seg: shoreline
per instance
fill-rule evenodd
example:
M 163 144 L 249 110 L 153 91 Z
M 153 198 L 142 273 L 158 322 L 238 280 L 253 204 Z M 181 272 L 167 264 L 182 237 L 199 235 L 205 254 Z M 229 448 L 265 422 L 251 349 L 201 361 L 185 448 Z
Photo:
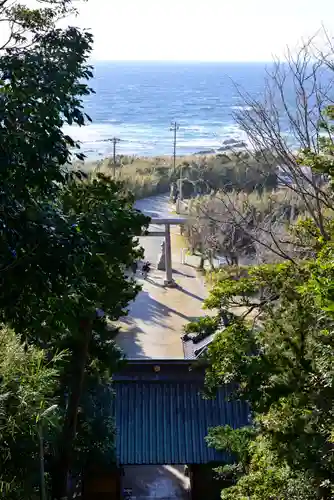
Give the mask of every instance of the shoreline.
M 216 148 L 211 147 L 207 149 L 202 149 L 198 151 L 194 151 L 187 153 L 176 154 L 176 159 L 195 158 L 209 156 L 216 156 L 222 154 L 232 154 L 238 152 L 246 151 L 249 149 L 249 145 L 245 141 L 236 139 L 227 139 L 222 142 L 220 146 Z M 143 154 L 144 155 L 139 154 L 125 153 L 120 152 L 115 156 L 119 160 L 123 158 L 132 158 L 135 160 L 139 160 L 166 159 L 174 158 L 172 153 L 163 153 L 159 154 L 155 153 L 151 155 Z M 112 159 L 113 155 L 111 153 L 106 155 L 102 153 L 95 155 L 90 155 L 84 152 L 84 150 L 78 150 L 87 156 L 84 161 L 79 163 L 98 163 Z M 77 164 L 77 161 L 72 162 Z
M 156 155 L 152 156 L 144 155 L 125 155 L 121 154 L 116 156 L 115 170 L 117 175 L 126 176 L 141 175 L 145 176 L 150 173 L 156 172 L 161 169 L 170 172 L 174 170 L 174 157 L 172 154 L 166 155 Z M 176 170 L 179 170 L 182 165 L 189 164 L 194 166 L 206 160 L 211 161 L 217 160 L 225 158 L 227 163 L 235 163 L 237 154 L 243 152 L 248 155 L 247 148 L 234 149 L 228 148 L 221 151 L 214 151 L 210 150 L 201 152 L 175 156 L 175 160 Z M 88 157 L 83 161 L 74 159 L 69 168 L 82 170 L 87 173 L 91 173 L 99 171 L 105 173 L 113 170 L 114 166 L 113 159 L 113 155 L 109 156 L 104 156 L 94 160 Z

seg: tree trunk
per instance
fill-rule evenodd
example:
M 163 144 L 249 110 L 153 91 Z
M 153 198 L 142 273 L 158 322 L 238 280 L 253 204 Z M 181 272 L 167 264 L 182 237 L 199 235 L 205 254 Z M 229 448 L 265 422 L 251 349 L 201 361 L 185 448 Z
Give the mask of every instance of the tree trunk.
M 203 254 L 202 256 L 201 254 L 200 259 L 199 269 L 202 270 L 204 269 L 204 262 L 205 260 Z
M 232 254 L 231 252 L 231 257 L 232 265 L 236 265 L 237 267 L 238 263 L 238 257 L 236 253 L 234 251 Z
M 211 270 L 214 271 L 215 267 L 214 268 L 213 258 L 213 254 L 212 250 L 209 250 L 208 253 L 208 259 Z
M 60 500 L 69 498 L 68 485 L 69 474 L 71 466 L 73 445 L 76 435 L 78 409 L 82 393 L 85 369 L 88 356 L 89 344 L 91 336 L 92 326 L 90 321 L 85 320 L 81 322 L 81 329 L 83 337 L 79 353 L 73 353 L 73 362 L 78 366 L 73 376 L 73 383 L 69 395 L 67 408 L 58 450 L 58 454 L 52 476 L 52 498 L 55 500 Z

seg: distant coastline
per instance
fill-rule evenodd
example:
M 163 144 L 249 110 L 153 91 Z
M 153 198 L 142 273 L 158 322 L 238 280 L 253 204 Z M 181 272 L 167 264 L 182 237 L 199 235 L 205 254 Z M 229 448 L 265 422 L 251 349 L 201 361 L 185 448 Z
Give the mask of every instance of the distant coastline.
M 178 158 L 183 158 L 200 156 L 217 155 L 224 153 L 232 153 L 238 151 L 243 151 L 247 149 L 249 145 L 244 141 L 236 139 L 225 139 L 219 147 L 215 148 L 210 148 L 177 155 Z M 112 155 L 110 154 L 103 156 L 102 154 L 97 156 L 93 155 L 86 154 L 86 158 L 85 163 L 99 163 L 109 159 L 112 160 Z M 135 158 L 150 158 L 152 159 L 162 157 L 168 159 L 172 157 L 171 153 L 148 155 L 124 154 L 121 153 L 116 156 L 127 156 Z M 111 139 L 105 141 L 111 142 Z
M 117 146 L 117 154 L 154 157 L 173 154 L 173 135 L 170 129 L 171 123 L 176 121 L 179 127 L 177 134 L 177 154 L 183 156 L 217 151 L 226 145 L 226 141 L 244 142 L 248 140 L 233 119 L 233 112 L 244 109 L 244 105 L 233 82 L 246 87 L 247 92 L 257 94 L 263 89 L 266 64 L 257 63 L 234 63 L 156 62 L 126 62 L 97 62 L 94 68 L 94 77 L 90 83 L 96 93 L 85 97 L 83 101 L 85 112 L 92 118 L 92 123 L 84 127 L 64 127 L 65 132 L 81 143 L 81 150 L 89 160 L 100 160 L 113 154 L 112 137 L 121 139 Z

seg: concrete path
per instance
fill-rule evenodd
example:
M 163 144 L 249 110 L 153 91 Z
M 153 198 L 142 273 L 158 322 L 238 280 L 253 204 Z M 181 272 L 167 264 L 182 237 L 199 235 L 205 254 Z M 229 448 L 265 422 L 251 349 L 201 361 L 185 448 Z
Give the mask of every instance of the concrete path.
M 138 278 L 144 289 L 139 294 L 134 302 L 130 304 L 128 316 L 120 321 L 121 331 L 117 338 L 118 343 L 129 359 L 146 358 L 184 358 L 181 338 L 183 331 L 183 326 L 190 321 L 205 314 L 202 309 L 202 305 L 206 292 L 201 275 L 192 267 L 181 264 L 181 250 L 185 243 L 179 233 L 179 229 L 175 227 L 171 232 L 173 270 L 174 278 L 178 286 L 173 289 L 163 287 L 164 273 L 153 268 L 147 279 Z M 150 262 L 156 263 L 160 247 L 156 240 L 161 238 L 147 237 L 140 240 L 145 249 L 145 255 Z M 166 202 L 160 205 L 162 197 L 158 197 L 159 201 L 158 210 L 160 215 L 166 208 Z
M 184 358 L 181 338 L 183 327 L 187 322 L 205 313 L 201 309 L 205 294 L 205 289 L 201 278 L 193 267 L 181 264 L 181 251 L 185 243 L 179 232 L 179 228 L 171 227 L 171 236 L 173 276 L 178 288 L 164 288 L 165 273 L 158 270 L 154 267 L 146 280 L 138 277 L 139 282 L 143 285 L 143 289 L 129 308 L 129 315 L 120 322 L 121 332 L 116 339 L 128 358 L 154 358 L 158 359 L 171 358 Z M 124 475 L 122 479 L 122 489 L 138 500 L 186 500 L 190 498 L 189 492 L 190 488 L 189 480 L 184 474 L 184 468 L 180 466 L 164 465 L 155 466 L 124 467 Z M 147 213 L 152 217 L 168 217 L 168 197 L 162 196 L 147 200 L 142 200 L 137 204 L 138 208 Z M 157 237 L 141 238 L 140 242 L 145 250 L 145 256 L 153 265 L 157 263 L 160 248 L 163 238 Z
M 189 492 L 190 488 L 190 483 L 189 478 L 184 476 L 184 466 L 173 465 L 159 465 L 155 466 L 128 466 L 124 467 L 124 475 L 122 479 L 122 490 L 130 493 L 133 499 L 140 500 L 158 499 L 163 500 L 184 500 L 190 498 Z

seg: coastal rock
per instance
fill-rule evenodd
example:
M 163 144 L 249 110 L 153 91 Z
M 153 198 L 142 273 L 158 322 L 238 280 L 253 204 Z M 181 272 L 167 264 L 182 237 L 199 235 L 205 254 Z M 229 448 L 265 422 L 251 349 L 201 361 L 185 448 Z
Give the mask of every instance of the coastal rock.
M 232 139 L 227 139 L 223 141 L 223 144 L 226 145 L 230 145 L 240 142 L 239 140 L 231 138 Z
M 205 150 L 194 153 L 197 155 L 202 155 L 215 154 L 216 152 L 216 150 L 215 149 L 211 149 L 209 150 Z
M 234 140 L 233 143 L 230 143 L 219 148 L 218 147 L 218 152 L 221 152 L 229 150 L 236 148 L 243 148 L 247 147 L 247 143 L 246 143 L 243 141 L 235 142 Z

